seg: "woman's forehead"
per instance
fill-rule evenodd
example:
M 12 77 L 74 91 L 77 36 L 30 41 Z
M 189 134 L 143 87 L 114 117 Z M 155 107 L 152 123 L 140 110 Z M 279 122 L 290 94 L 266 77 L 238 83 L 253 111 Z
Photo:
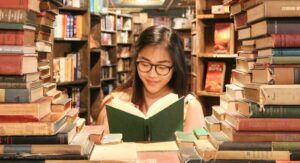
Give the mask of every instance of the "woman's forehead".
M 140 51 L 138 58 L 145 58 L 151 60 L 171 60 L 170 54 L 169 53 L 166 47 L 159 45 L 150 45 L 148 46 L 147 46 Z

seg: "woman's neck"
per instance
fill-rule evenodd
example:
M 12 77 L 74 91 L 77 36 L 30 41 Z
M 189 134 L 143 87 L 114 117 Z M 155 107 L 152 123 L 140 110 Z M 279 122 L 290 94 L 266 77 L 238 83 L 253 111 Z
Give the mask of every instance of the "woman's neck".
M 151 93 L 148 91 L 144 89 L 143 91 L 144 95 L 143 111 L 145 113 L 147 112 L 149 107 L 156 101 L 162 97 L 172 92 L 174 92 L 168 87 L 166 87 L 160 91 L 155 93 Z

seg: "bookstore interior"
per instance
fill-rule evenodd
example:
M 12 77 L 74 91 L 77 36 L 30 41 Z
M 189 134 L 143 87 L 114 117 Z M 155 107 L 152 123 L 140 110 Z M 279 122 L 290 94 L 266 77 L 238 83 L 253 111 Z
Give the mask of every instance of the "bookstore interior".
M 0 162 L 75 162 L 93 162 L 186 163 L 210 162 L 243 163 L 291 163 L 300 160 L 300 77 L 300 0 L 0 0 Z M 145 29 L 153 26 L 162 27 L 177 34 L 181 40 L 181 46 L 170 48 L 178 49 L 186 64 L 186 79 L 189 95 L 183 98 L 173 92 L 155 100 L 149 108 L 144 98 L 145 106 L 148 111 L 144 112 L 129 100 L 125 101 L 114 96 L 117 90 L 130 83 L 133 88 L 137 81 L 135 74 L 140 75 L 143 68 L 148 70 L 149 74 L 156 73 L 157 78 L 164 77 L 162 74 L 167 68 L 173 77 L 178 69 L 148 60 L 144 61 L 137 61 L 135 56 L 143 52 L 140 48 L 148 40 L 139 39 Z M 198 104 L 204 115 L 192 115 L 202 123 L 187 131 L 182 127 L 189 121 L 192 100 Z M 105 110 L 104 121 L 99 115 Z M 168 57 L 175 55 L 167 50 Z M 98 123 L 99 119 L 108 123 Z

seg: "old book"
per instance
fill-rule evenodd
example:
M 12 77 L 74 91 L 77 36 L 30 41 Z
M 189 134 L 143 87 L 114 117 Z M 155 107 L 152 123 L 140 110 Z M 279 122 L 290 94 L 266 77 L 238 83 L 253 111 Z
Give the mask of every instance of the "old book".
M 54 13 L 44 11 L 44 12 L 39 13 L 38 18 L 37 16 L 36 24 L 42 25 L 50 28 L 53 28 L 53 26 L 55 19 L 55 15 L 57 14 L 52 14 Z
M 106 108 L 108 119 L 110 133 L 123 133 L 123 141 L 141 141 L 150 140 L 154 141 L 171 140 L 175 140 L 174 132 L 179 131 L 183 129 L 183 98 L 178 98 L 178 95 L 172 93 L 163 97 L 150 106 L 146 115 L 136 108 L 131 104 L 117 99 L 113 99 L 111 105 L 107 105 Z M 163 121 L 165 123 L 160 123 Z
M 42 86 L 42 82 L 39 80 L 35 80 L 37 81 L 34 81 L 26 83 L 22 83 L 8 82 L 1 82 L 0 80 L 0 89 L 32 89 L 37 88 Z
M 198 153 L 203 160 L 207 161 L 212 160 L 216 158 L 217 150 L 209 141 L 210 140 L 198 140 L 196 141 L 195 142 L 195 147 Z
M 32 25 L 23 24 L 19 23 L 2 23 L 1 21 L 0 25 L 0 29 L 15 30 L 22 30 L 27 29 L 32 30 L 36 30 L 36 27 Z
M 50 94 L 50 92 L 57 90 L 56 89 L 56 83 L 44 83 L 43 86 L 43 90 L 44 96 L 46 96 Z
M 243 131 L 237 131 L 233 129 L 230 125 L 225 122 L 222 122 L 222 127 L 221 125 L 222 130 L 230 140 L 230 141 L 243 142 L 296 142 L 300 140 L 300 136 L 299 134 L 300 132 L 271 132 L 259 131 L 255 132 Z
M 0 82 L 9 82 L 22 83 L 26 83 L 35 81 L 39 79 L 39 73 L 37 72 L 35 73 L 30 73 L 22 75 L 0 75 Z
M 249 84 L 244 87 L 244 95 L 245 99 L 249 100 L 256 103 L 260 104 L 261 106 L 266 105 L 300 105 L 300 98 L 297 93 L 300 89 L 300 85 L 267 85 L 253 84 Z
M 57 15 L 59 14 L 59 9 L 57 5 L 51 1 L 42 1 L 40 4 L 40 9 L 41 11 L 45 11 L 50 12 Z
M 264 56 L 262 57 L 257 57 L 256 62 L 256 63 L 267 64 L 287 64 L 285 65 L 292 64 L 300 64 L 300 57 L 298 56 Z
M 120 133 L 109 133 L 111 134 L 107 134 L 102 137 L 101 144 L 113 144 L 122 143 L 123 135 Z
M 256 38 L 260 36 L 263 36 L 273 34 L 299 34 L 300 32 L 300 20 L 295 18 L 294 19 L 290 18 L 291 19 L 269 19 L 255 23 L 256 24 L 251 25 L 251 34 L 252 38 Z
M 248 73 L 250 73 L 253 68 L 255 61 L 255 59 L 248 59 L 239 57 L 237 58 L 236 59 L 236 69 L 243 72 Z
M 179 157 L 181 162 L 185 163 L 202 162 L 202 158 L 199 155 L 195 148 L 196 147 L 179 147 L 179 153 L 180 157 Z
M 243 88 L 233 84 L 227 84 L 225 85 L 226 89 L 226 95 L 230 96 L 231 97 L 236 100 L 240 100 L 244 98 L 243 95 Z
M 250 39 L 252 35 L 251 34 L 251 28 L 249 27 L 245 27 L 247 28 L 239 29 L 238 30 L 238 40 L 241 40 Z
M 13 136 L 32 135 L 55 135 L 59 130 L 65 123 L 66 119 L 65 115 L 55 114 L 48 114 L 38 122 L 30 122 L 20 123 L 18 122 L 0 123 L 1 133 L 0 131 L 0 136 Z
M 251 83 L 252 79 L 252 74 L 250 73 L 248 73 L 236 70 L 237 69 L 233 69 L 232 72 L 232 84 L 234 84 L 238 86 L 243 87 L 246 85 Z
M 236 110 L 235 104 L 236 100 L 230 96 L 227 95 L 227 94 L 224 94 L 220 95 L 220 107 L 221 107 L 226 111 L 232 111 Z
M 264 107 L 262 109 L 258 104 L 250 102 L 241 101 L 237 103 L 237 112 L 238 112 L 243 115 L 250 118 L 298 118 L 300 117 L 300 113 L 298 110 L 300 107 L 299 105 L 264 105 Z
M 256 40 L 254 39 L 250 39 L 252 40 L 243 40 L 242 43 L 243 46 L 255 46 L 256 44 Z
M 249 118 L 242 115 L 238 113 L 226 113 L 225 120 L 232 126 L 233 126 L 235 130 L 240 131 L 300 131 L 300 128 L 298 124 L 300 120 L 300 119 L 294 118 Z
M 36 52 L 36 47 L 34 46 L 16 46 L 10 45 L 12 46 L 6 45 L 1 45 L 0 48 L 0 53 L 11 54 L 35 54 Z
M 30 30 L 24 29 L 26 30 L 0 30 L 0 44 L 3 45 L 18 45 L 33 46 L 34 44 L 35 31 L 34 30 Z
M 299 146 L 300 148 L 300 143 L 298 142 L 272 142 L 272 149 L 275 151 L 298 151 L 300 150 Z
M 52 112 L 64 112 L 66 110 L 71 109 L 71 105 L 72 99 L 70 98 L 62 98 L 62 99 L 55 101 L 56 102 L 52 104 L 51 109 Z
M 264 49 L 258 50 L 258 57 L 276 56 L 299 56 L 300 58 L 300 48 L 267 48 L 269 49 Z
M 203 139 L 207 139 L 209 134 L 207 130 L 207 128 L 206 130 L 203 126 L 202 128 L 197 128 L 193 130 L 193 132 L 197 138 L 197 139 L 202 140 Z
M 0 102 L 11 103 L 21 103 L 32 102 L 37 100 L 43 97 L 43 88 L 41 87 L 36 87 L 38 88 L 24 89 L 0 89 Z
M 208 92 L 223 92 L 224 82 L 225 78 L 226 64 L 223 62 L 208 62 L 207 67 L 204 90 Z
M 230 141 L 228 137 L 222 132 L 214 132 L 210 133 L 210 141 L 218 151 L 272 151 L 272 142 L 238 142 Z
M 55 135 L 43 136 L 1 136 L 0 139 L 0 144 L 70 144 L 76 133 L 76 130 L 74 122 L 72 125 L 72 123 L 70 124 L 65 124 L 61 130 Z
M 0 4 L 1 7 L 0 8 L 4 8 L 19 9 L 28 9 L 36 12 L 40 12 L 39 5 L 39 1 L 37 0 L 12 0 L 8 2 L 4 1 L 1 1 Z
M 255 7 L 248 10 L 247 11 L 247 22 L 249 23 L 265 18 L 284 17 L 299 17 L 300 15 L 297 8 L 300 7 L 300 2 L 296 0 L 292 1 L 280 1 L 273 0 L 275 1 L 266 1 L 263 3 Z
M 220 106 L 215 106 L 217 105 L 213 106 L 212 107 L 212 116 L 218 120 L 219 121 L 223 121 L 225 118 L 225 109 Z
M 104 132 L 104 126 L 102 125 L 88 125 L 84 126 L 84 127 L 82 131 L 83 133 L 87 133 L 89 136 L 89 140 L 95 143 L 96 144 L 101 144 L 101 140 L 103 136 Z
M 35 23 L 37 15 L 35 12 L 26 10 L 27 9 L 7 9 L 1 8 L 0 11 L 0 22 L 5 23 L 17 23 L 26 24 L 35 25 Z
M 175 134 L 177 145 L 180 147 L 193 147 L 194 145 L 194 141 L 197 140 L 196 135 L 195 137 L 194 133 L 191 132 L 189 133 L 181 131 L 177 131 L 173 134 Z
M 52 52 L 52 43 L 51 42 L 43 41 L 39 41 L 35 43 L 36 47 L 36 51 L 40 52 L 44 52 L 47 53 Z
M 300 34 L 272 34 L 271 36 L 263 37 L 264 38 L 259 38 L 255 40 L 256 42 L 256 48 L 259 49 L 270 48 L 287 47 L 300 47 Z
M 242 12 L 244 13 L 240 13 L 238 14 L 233 16 L 234 21 L 234 25 L 235 29 L 237 29 L 246 28 L 247 24 L 247 16 L 246 12 Z
M 252 71 L 252 81 L 253 83 L 270 84 L 300 84 L 300 66 L 298 65 L 278 65 L 262 64 L 256 63 L 253 70 Z
M 5 103 L 1 103 L 0 106 L 0 115 L 1 119 L 0 122 L 24 122 L 29 121 L 27 122 L 34 121 L 38 121 L 44 117 L 51 112 L 50 108 L 51 102 L 51 98 L 45 97 L 42 98 L 32 103 L 9 103 L 11 104 Z
M 215 117 L 211 116 L 206 116 L 205 119 L 205 125 L 206 129 L 210 132 L 213 132 L 220 131 L 221 128 L 220 121 L 218 121 Z

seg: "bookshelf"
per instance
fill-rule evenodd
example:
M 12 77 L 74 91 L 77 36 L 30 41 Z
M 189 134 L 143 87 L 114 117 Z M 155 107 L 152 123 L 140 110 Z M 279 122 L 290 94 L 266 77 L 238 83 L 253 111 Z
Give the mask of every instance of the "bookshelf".
M 192 64 L 192 68 L 195 72 L 196 76 L 196 81 L 192 86 L 196 93 L 200 99 L 204 107 L 204 111 L 205 115 L 211 115 L 211 107 L 214 105 L 219 105 L 219 99 L 225 90 L 225 84 L 230 83 L 231 74 L 231 70 L 235 67 L 235 60 L 237 56 L 237 48 L 233 24 L 233 20 L 230 18 L 229 14 L 211 14 L 211 5 L 221 5 L 223 4 L 222 0 L 210 2 L 206 1 L 196 0 L 196 19 L 192 23 L 192 57 L 193 55 Z M 224 63 L 225 71 L 221 78 L 221 83 L 216 85 L 220 88 L 215 91 L 207 91 L 206 82 L 207 73 L 210 68 L 208 67 L 208 63 L 212 63 L 210 62 Z
M 89 100 L 90 96 L 89 87 L 90 80 L 88 79 L 89 75 L 90 55 L 89 57 L 90 49 L 89 45 L 90 19 L 90 13 L 88 9 L 89 1 L 87 0 L 81 0 L 78 6 L 65 6 L 59 7 L 59 14 L 56 18 L 54 33 L 53 60 L 53 79 L 57 84 L 58 89 L 67 93 L 73 102 L 73 107 L 80 107 L 80 117 L 86 118 L 88 124 L 89 123 L 90 109 Z
M 117 14 L 116 28 L 117 32 L 117 40 L 116 67 L 117 75 L 116 73 L 117 85 L 125 84 L 124 83 L 126 82 L 130 75 L 131 71 L 131 48 L 134 41 L 133 32 L 133 18 L 131 15 L 127 14 Z

